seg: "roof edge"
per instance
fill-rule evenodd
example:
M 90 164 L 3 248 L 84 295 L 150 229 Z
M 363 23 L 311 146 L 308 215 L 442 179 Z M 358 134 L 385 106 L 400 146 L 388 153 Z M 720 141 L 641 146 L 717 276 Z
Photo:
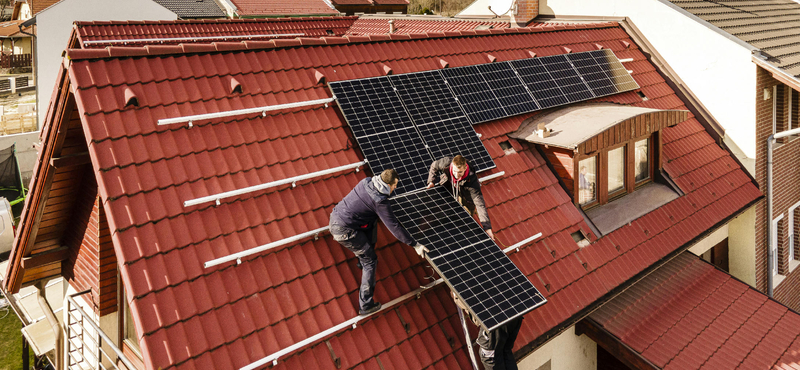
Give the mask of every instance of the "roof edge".
M 772 74 L 772 77 L 789 86 L 796 90 L 800 91 L 800 81 L 796 76 L 791 75 L 779 67 L 760 57 L 759 58 L 759 54 L 754 54 L 751 58 L 756 65 L 765 69 Z
M 760 50 L 760 49 L 738 38 L 707 21 L 680 7 L 674 4 L 668 0 L 656 0 L 678 12 L 728 39 L 750 50 L 751 52 L 755 50 Z
M 195 24 L 227 24 L 232 23 L 236 24 L 241 23 L 274 22 L 297 21 L 305 22 L 312 21 L 347 20 L 351 19 L 355 20 L 359 18 L 358 16 L 328 16 L 324 17 L 300 17 L 262 18 L 255 18 L 219 19 L 188 19 L 166 20 L 152 20 L 104 21 L 74 21 L 76 27 L 97 26 L 122 25 L 172 25 Z
M 503 34 L 553 32 L 555 31 L 598 28 L 609 28 L 618 26 L 618 22 L 602 22 L 600 23 L 574 24 L 556 24 L 530 28 L 512 28 L 450 32 L 431 32 L 427 33 L 357 36 L 285 39 L 264 41 L 220 42 L 204 44 L 152 45 L 137 47 L 131 47 L 113 46 L 102 49 L 67 49 L 66 57 L 71 61 L 128 57 L 161 56 L 167 55 L 237 51 L 265 50 L 325 44 L 330 45 L 355 44 L 401 40 L 434 39 L 496 35 Z
M 668 254 L 660 260 L 645 269 L 610 291 L 563 322 L 559 325 L 546 332 L 531 342 L 523 346 L 520 350 L 515 353 L 515 357 L 520 358 L 530 354 L 540 347 L 564 332 L 566 330 L 588 316 L 604 304 L 615 298 L 655 271 L 683 253 L 719 229 L 744 212 L 758 204 L 765 196 L 762 194 L 741 208 L 691 240 Z

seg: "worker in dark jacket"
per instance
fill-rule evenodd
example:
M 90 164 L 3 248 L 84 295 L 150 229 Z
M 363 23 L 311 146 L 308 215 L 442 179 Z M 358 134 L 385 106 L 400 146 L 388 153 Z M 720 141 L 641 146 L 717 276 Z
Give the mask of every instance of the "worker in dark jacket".
M 454 157 L 444 157 L 432 163 L 429 170 L 428 183 L 428 188 L 432 188 L 436 185 L 444 185 L 465 208 L 473 215 L 477 212 L 481 225 L 488 235 L 494 240 L 494 236 L 491 228 L 491 224 L 481 190 L 481 186 L 478 178 L 470 161 L 459 154 Z
M 479 355 L 485 370 L 517 370 L 518 368 L 513 352 L 514 344 L 520 330 L 523 318 L 524 317 L 520 316 L 511 320 L 490 332 L 481 327 L 478 333 L 478 337 L 476 341 L 479 347 Z M 465 304 L 452 293 L 455 302 L 458 307 L 466 312 L 467 316 L 471 318 L 476 325 L 479 325 L 477 321 L 468 311 Z
M 377 220 L 380 219 L 392 234 L 400 241 L 414 247 L 417 253 L 421 256 L 429 250 L 420 244 L 403 228 L 390 207 L 389 196 L 396 188 L 399 180 L 397 172 L 391 169 L 383 171 L 380 175 L 365 179 L 358 183 L 352 191 L 341 200 L 334 208 L 330 216 L 329 228 L 334 239 L 356 255 L 362 268 L 362 275 L 359 296 L 360 315 L 366 315 L 376 312 L 381 308 L 381 304 L 373 300 L 377 262 L 377 256 L 374 249 L 377 237 Z

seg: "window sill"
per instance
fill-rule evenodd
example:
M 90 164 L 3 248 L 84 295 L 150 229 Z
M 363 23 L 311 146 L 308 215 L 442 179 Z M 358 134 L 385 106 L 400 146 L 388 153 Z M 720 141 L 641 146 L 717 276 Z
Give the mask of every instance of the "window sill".
M 787 276 L 783 275 L 777 274 L 778 275 L 773 275 L 773 289 L 779 285 L 786 277 Z
M 789 271 L 790 273 L 796 269 L 798 265 L 799 267 L 800 265 L 800 261 L 796 260 L 790 260 L 789 263 Z

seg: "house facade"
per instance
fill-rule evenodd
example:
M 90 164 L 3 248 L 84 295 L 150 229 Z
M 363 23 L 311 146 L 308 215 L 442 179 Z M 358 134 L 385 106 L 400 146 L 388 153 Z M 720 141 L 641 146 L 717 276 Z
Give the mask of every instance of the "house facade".
M 133 46 L 85 47 L 85 43 L 72 44 L 59 66 L 56 89 L 42 130 L 42 146 L 10 261 L 3 277 L 3 289 L 13 293 L 40 281 L 62 277 L 69 283 L 65 293 L 110 340 L 106 352 L 120 354 L 92 362 L 86 351 L 64 343 L 64 364 L 96 366 L 96 362 L 136 368 L 468 368 L 472 367 L 462 322 L 445 284 L 431 284 L 429 266 L 381 227 L 378 233 L 377 299 L 387 307 L 368 318 L 355 314 L 359 273 L 355 258 L 324 231 L 332 208 L 359 181 L 372 173 L 332 98 L 328 82 L 595 51 L 621 61 L 635 85 L 619 93 L 476 124 L 481 141 L 498 166 L 479 175 L 498 244 L 549 302 L 527 314 L 514 350 L 522 369 L 608 368 L 618 361 L 632 368 L 680 368 L 674 361 L 687 353 L 718 362 L 732 351 L 757 367 L 796 366 L 797 314 L 686 251 L 705 255 L 740 229 L 737 225 L 763 197 L 755 181 L 722 141 L 717 124 L 626 19 L 536 25 L 535 27 L 163 45 L 158 40 Z M 623 334 L 636 330 L 594 312 L 599 309 L 621 316 L 630 303 L 623 294 L 655 289 L 649 275 L 674 276 L 696 285 L 664 285 L 664 292 L 631 311 L 692 307 L 692 299 L 707 297 L 710 306 L 723 285 L 758 305 L 735 306 L 702 317 L 720 326 L 720 331 L 706 331 L 706 326 L 692 326 L 659 359 L 645 351 L 664 345 L 652 339 L 638 342 Z M 753 324 L 777 315 L 787 320 L 779 337 L 768 341 L 735 333 L 753 317 Z M 73 41 L 120 25 L 87 24 L 73 29 Z M 664 314 L 640 318 L 658 321 L 664 333 L 681 320 Z M 682 352 L 696 338 L 717 348 Z M 79 325 L 66 316 L 67 328 Z M 700 296 L 682 294 L 692 287 Z M 478 330 L 466 327 L 472 339 Z M 543 131 L 563 133 L 544 137 Z
M 767 139 L 772 134 L 796 127 L 798 79 L 799 72 L 794 66 L 794 45 L 797 41 L 798 27 L 793 22 L 800 14 L 800 3 L 778 0 L 766 2 L 741 1 L 733 7 L 716 4 L 701 4 L 685 1 L 645 1 L 609 0 L 590 3 L 566 0 L 541 0 L 541 14 L 556 17 L 568 14 L 579 14 L 595 16 L 624 16 L 630 18 L 687 85 L 703 103 L 724 129 L 725 144 L 733 150 L 766 192 L 767 180 Z M 767 216 L 767 201 L 754 209 L 752 233 L 740 236 L 755 241 L 755 250 L 742 256 L 750 261 L 729 269 L 732 274 L 765 292 L 774 291 L 774 296 L 794 309 L 800 309 L 800 286 L 797 282 L 800 276 L 793 272 L 796 264 L 794 243 L 797 227 L 789 224 L 797 217 L 793 214 L 800 199 L 799 189 L 793 175 L 795 149 L 792 137 L 779 141 L 774 152 L 774 186 L 773 215 Z M 774 242 L 768 243 L 769 224 L 775 225 Z M 771 254 L 776 268 L 770 271 L 768 261 Z

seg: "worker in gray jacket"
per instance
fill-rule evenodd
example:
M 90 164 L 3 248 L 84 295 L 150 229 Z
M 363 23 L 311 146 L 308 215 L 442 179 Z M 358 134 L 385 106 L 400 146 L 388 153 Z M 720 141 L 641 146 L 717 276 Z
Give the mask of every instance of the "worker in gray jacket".
M 457 201 L 465 207 L 472 216 L 477 212 L 481 224 L 486 233 L 494 240 L 494 236 L 491 228 L 491 224 L 481 190 L 481 186 L 471 162 L 461 155 L 457 155 L 454 157 L 444 157 L 432 163 L 429 170 L 428 183 L 427 188 L 431 188 L 437 185 L 443 185 L 453 194 Z
M 335 206 L 330 216 L 329 229 L 334 239 L 355 254 L 362 269 L 362 275 L 359 296 L 360 315 L 367 315 L 380 310 L 381 304 L 373 299 L 375 283 L 375 275 L 377 264 L 377 256 L 374 249 L 377 237 L 377 222 L 379 218 L 392 234 L 400 241 L 414 247 L 416 252 L 422 257 L 429 250 L 417 242 L 400 223 L 394 214 L 390 206 L 389 195 L 396 189 L 399 179 L 397 172 L 391 168 L 376 176 L 364 179 L 356 185 L 354 189 Z

